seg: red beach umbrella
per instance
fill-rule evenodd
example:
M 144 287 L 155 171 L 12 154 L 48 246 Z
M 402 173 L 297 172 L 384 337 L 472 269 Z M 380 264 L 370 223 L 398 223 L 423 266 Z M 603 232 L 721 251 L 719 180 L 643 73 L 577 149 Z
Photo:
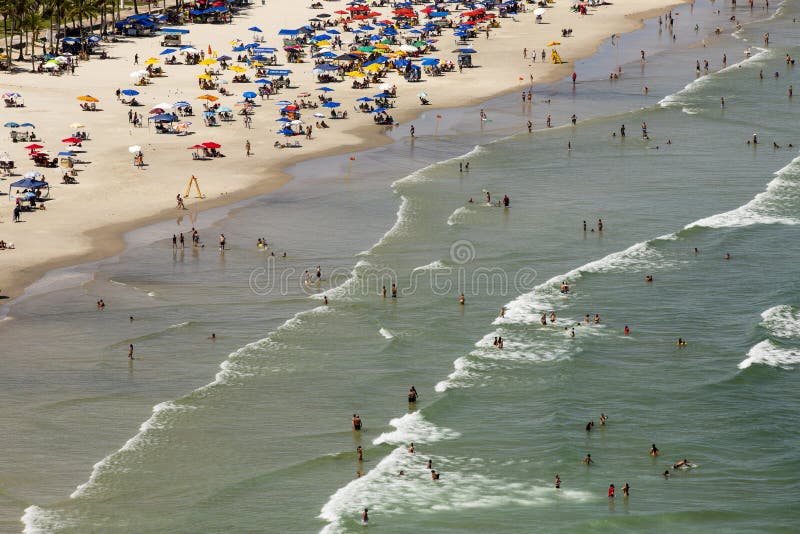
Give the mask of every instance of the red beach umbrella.
M 217 143 L 213 142 L 206 142 L 202 143 L 202 147 L 203 147 L 211 149 L 216 149 L 221 148 L 221 145 Z
M 32 144 L 25 147 L 25 148 L 32 151 L 42 148 L 45 148 L 41 145 L 37 144 Z
M 82 140 L 78 138 L 74 137 L 68 137 L 70 138 L 62 139 L 62 142 L 70 144 L 77 144 L 81 142 Z

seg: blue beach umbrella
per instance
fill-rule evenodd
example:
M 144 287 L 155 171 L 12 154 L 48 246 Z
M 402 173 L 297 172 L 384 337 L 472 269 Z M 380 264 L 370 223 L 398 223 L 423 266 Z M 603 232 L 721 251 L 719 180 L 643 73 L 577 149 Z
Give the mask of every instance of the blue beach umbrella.
M 189 107 L 191 104 L 189 102 L 183 101 L 179 101 L 174 103 L 174 107 L 178 108 Z
M 26 122 L 19 125 L 22 128 L 35 128 L 35 125 L 29 122 Z
M 8 122 L 4 124 L 4 127 L 11 128 L 18 128 L 21 126 L 17 123 L 13 122 Z
M 244 92 L 243 95 L 246 98 L 254 98 L 258 95 L 256 93 L 251 91 L 246 91 L 248 92 Z
M 255 80 L 255 83 L 262 84 L 271 84 L 273 83 L 269 80 L 261 78 L 262 79 L 259 79 Z
M 277 119 L 276 118 L 276 122 L 291 122 L 291 119 L 290 119 L 286 117 L 282 117 Z
M 71 151 L 62 151 L 57 153 L 58 156 L 70 157 L 74 157 L 75 155 L 75 153 Z
M 261 33 L 262 31 L 259 27 L 255 26 L 248 28 L 249 31 L 258 32 L 256 33 Z
M 131 89 L 124 89 L 126 90 L 122 90 L 121 93 L 122 94 L 126 96 L 134 96 L 140 94 L 139 91 Z
M 281 100 L 276 103 L 276 105 L 283 106 L 293 105 L 292 104 L 292 102 L 287 100 Z
M 341 104 L 337 102 L 324 102 L 326 103 L 322 104 L 322 107 L 329 108 L 335 108 L 340 106 Z
M 295 134 L 295 132 L 289 128 L 285 128 L 277 132 L 287 136 L 291 136 Z
M 171 54 L 177 52 L 177 50 L 172 48 L 167 48 L 163 50 L 159 55 L 166 55 Z
M 334 90 L 334 89 L 327 87 L 319 87 L 321 88 L 317 88 L 317 90 L 325 92 L 333 92 Z
M 368 102 L 373 101 L 373 99 L 369 97 L 363 97 L 359 98 L 355 101 L 364 102 Z

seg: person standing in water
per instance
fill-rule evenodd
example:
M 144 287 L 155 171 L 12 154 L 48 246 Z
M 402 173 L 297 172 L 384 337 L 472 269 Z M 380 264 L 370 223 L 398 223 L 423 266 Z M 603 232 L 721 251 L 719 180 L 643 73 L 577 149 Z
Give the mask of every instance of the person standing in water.
M 362 518 L 361 520 L 362 524 L 367 524 L 369 520 L 368 515 L 368 508 L 364 508 L 362 514 Z
M 556 489 L 560 489 L 561 481 L 559 474 L 557 473 L 555 476 L 554 484 L 555 488 Z
M 626 482 L 623 487 L 622 489 L 623 495 L 625 498 L 629 497 L 630 485 Z
M 362 420 L 358 414 L 354 413 L 352 417 L 352 426 L 354 431 L 360 431 L 362 428 L 363 423 Z
M 133 344 L 131 344 L 129 345 L 128 358 L 129 360 L 133 360 L 135 359 L 133 353 L 134 355 L 134 348 Z
M 609 488 L 608 489 L 608 498 L 611 499 L 615 498 L 615 489 L 614 484 L 610 484 Z
M 658 456 L 659 452 L 659 450 L 653 442 L 649 451 L 649 455 L 653 457 L 654 457 Z

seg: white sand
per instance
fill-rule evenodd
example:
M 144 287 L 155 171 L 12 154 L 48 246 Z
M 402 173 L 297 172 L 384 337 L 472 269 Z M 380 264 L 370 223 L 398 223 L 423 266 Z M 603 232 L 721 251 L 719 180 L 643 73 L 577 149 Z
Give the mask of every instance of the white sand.
M 335 98 L 350 115 L 348 120 L 326 120 L 331 129 L 315 129 L 312 141 L 298 136 L 303 148 L 277 150 L 271 145 L 284 137 L 275 134 L 279 109 L 266 100 L 256 111 L 251 131 L 245 128 L 239 116 L 236 121 L 214 128 L 203 127 L 197 77 L 203 66 L 163 66 L 168 77 L 156 78 L 153 86 L 133 87 L 129 72 L 143 68 L 142 62 L 151 56 L 161 58 L 160 37 L 138 38 L 105 46 L 112 59 L 81 62 L 75 74 L 58 77 L 32 73 L 0 74 L 0 92 L 16 91 L 23 94 L 26 108 L 2 108 L 2 122 L 32 122 L 51 157 L 66 147 L 60 140 L 71 135 L 70 123 L 83 122 L 92 139 L 84 143 L 80 158 L 92 163 L 79 166 L 78 185 L 60 185 L 63 169 L 34 168 L 22 143 L 11 144 L 6 128 L 0 150 L 9 152 L 16 162 L 18 174 L 39 169 L 50 183 L 52 200 L 45 211 L 22 214 L 23 223 L 11 224 L 13 202 L 0 197 L 0 239 L 16 244 L 16 250 L 0 251 L 0 294 L 13 297 L 51 268 L 107 257 L 121 251 L 124 231 L 175 214 L 175 195 L 184 192 L 191 174 L 197 176 L 206 199 L 187 198 L 189 209 L 206 209 L 273 190 L 290 178 L 280 170 L 299 160 L 340 152 L 347 158 L 352 152 L 388 142 L 373 123 L 372 115 L 352 112 L 355 99 L 378 91 L 350 89 L 350 80 L 335 85 Z M 609 35 L 635 30 L 643 17 L 664 12 L 677 3 L 661 0 L 615 0 L 612 5 L 590 9 L 591 16 L 582 17 L 569 11 L 570 2 L 559 0 L 545 13 L 546 24 L 535 24 L 531 4 L 527 13 L 499 20 L 502 26 L 474 42 L 476 68 L 431 78 L 420 84 L 409 84 L 394 72 L 384 81 L 398 86 L 399 99 L 391 113 L 397 122 L 405 122 L 423 111 L 416 94 L 424 90 L 435 108 L 469 105 L 501 93 L 528 88 L 530 73 L 539 84 L 570 74 L 577 59 L 590 56 Z M 267 6 L 256 5 L 229 25 L 188 25 L 191 32 L 183 41 L 236 58 L 229 42 L 238 37 L 249 43 L 253 35 L 247 28 L 257 24 L 263 31 L 266 46 L 281 47 L 280 28 L 298 28 L 319 12 L 299 0 L 268 0 Z M 190 136 L 157 135 L 153 128 L 132 128 L 126 119 L 129 108 L 116 100 L 115 89 L 134 88 L 142 93 L 136 98 L 145 106 L 132 109 L 146 115 L 154 103 L 189 100 L 195 112 Z M 292 100 L 305 91 L 317 95 L 312 62 L 275 67 L 291 69 L 294 88 L 271 98 Z M 539 51 L 553 39 L 562 42 L 558 49 L 566 64 L 560 65 L 523 60 L 522 47 Z M 210 140 L 219 142 L 226 157 L 194 162 L 188 146 Z M 455 61 L 455 40 L 446 29 L 437 45 L 442 51 L 428 55 Z M 221 97 L 222 104 L 231 108 L 245 90 L 255 90 L 256 84 L 229 84 L 225 86 L 237 96 Z M 76 97 L 88 93 L 100 99 L 99 112 L 81 111 Z M 145 170 L 133 168 L 129 145 L 143 146 Z M 344 2 L 324 2 L 325 13 L 343 8 Z M 561 39 L 560 29 L 573 28 L 573 37 Z M 245 139 L 251 141 L 253 156 L 245 157 Z M 21 175 L 0 182 L 4 190 Z M 139 52 L 140 66 L 133 65 L 133 55 Z M 341 38 L 348 44 L 353 36 L 344 32 Z M 223 78 L 230 80 L 234 73 L 229 71 Z M 391 8 L 379 8 L 388 16 Z M 278 61 L 286 60 L 282 50 Z

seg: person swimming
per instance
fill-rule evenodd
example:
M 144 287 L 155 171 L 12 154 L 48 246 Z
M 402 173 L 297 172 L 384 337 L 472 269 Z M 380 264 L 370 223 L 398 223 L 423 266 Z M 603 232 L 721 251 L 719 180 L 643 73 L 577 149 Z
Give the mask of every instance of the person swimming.
M 659 455 L 659 450 L 653 442 L 649 451 L 649 455 L 654 457 Z
M 600 318 L 599 314 L 595 314 L 594 321 L 595 325 L 596 324 L 600 323 Z
M 680 347 L 686 346 L 687 344 L 687 343 L 684 339 L 680 338 L 679 337 L 677 344 Z
M 414 386 L 412 385 L 409 390 L 408 395 L 408 401 L 409 403 L 413 403 L 417 402 L 418 394 Z
M 547 316 L 545 312 L 544 311 L 541 315 L 540 319 L 540 323 L 543 325 L 547 325 Z
M 688 460 L 685 458 L 678 462 L 673 465 L 673 468 L 676 469 L 684 467 L 690 467 L 691 465 Z
M 554 483 L 555 489 L 560 489 L 561 481 L 559 474 L 557 473 L 555 476 Z
M 550 312 L 549 319 L 550 323 L 555 323 L 556 319 L 556 313 L 553 311 Z
M 645 277 L 645 281 L 649 283 L 651 283 L 655 280 L 654 279 L 652 275 L 648 275 Z
M 591 457 L 591 454 L 587 454 L 583 461 L 584 464 L 589 465 L 593 463 L 594 463 Z
M 670 477 L 670 473 L 668 469 L 667 470 L 666 469 L 662 475 L 665 479 L 668 479 Z

